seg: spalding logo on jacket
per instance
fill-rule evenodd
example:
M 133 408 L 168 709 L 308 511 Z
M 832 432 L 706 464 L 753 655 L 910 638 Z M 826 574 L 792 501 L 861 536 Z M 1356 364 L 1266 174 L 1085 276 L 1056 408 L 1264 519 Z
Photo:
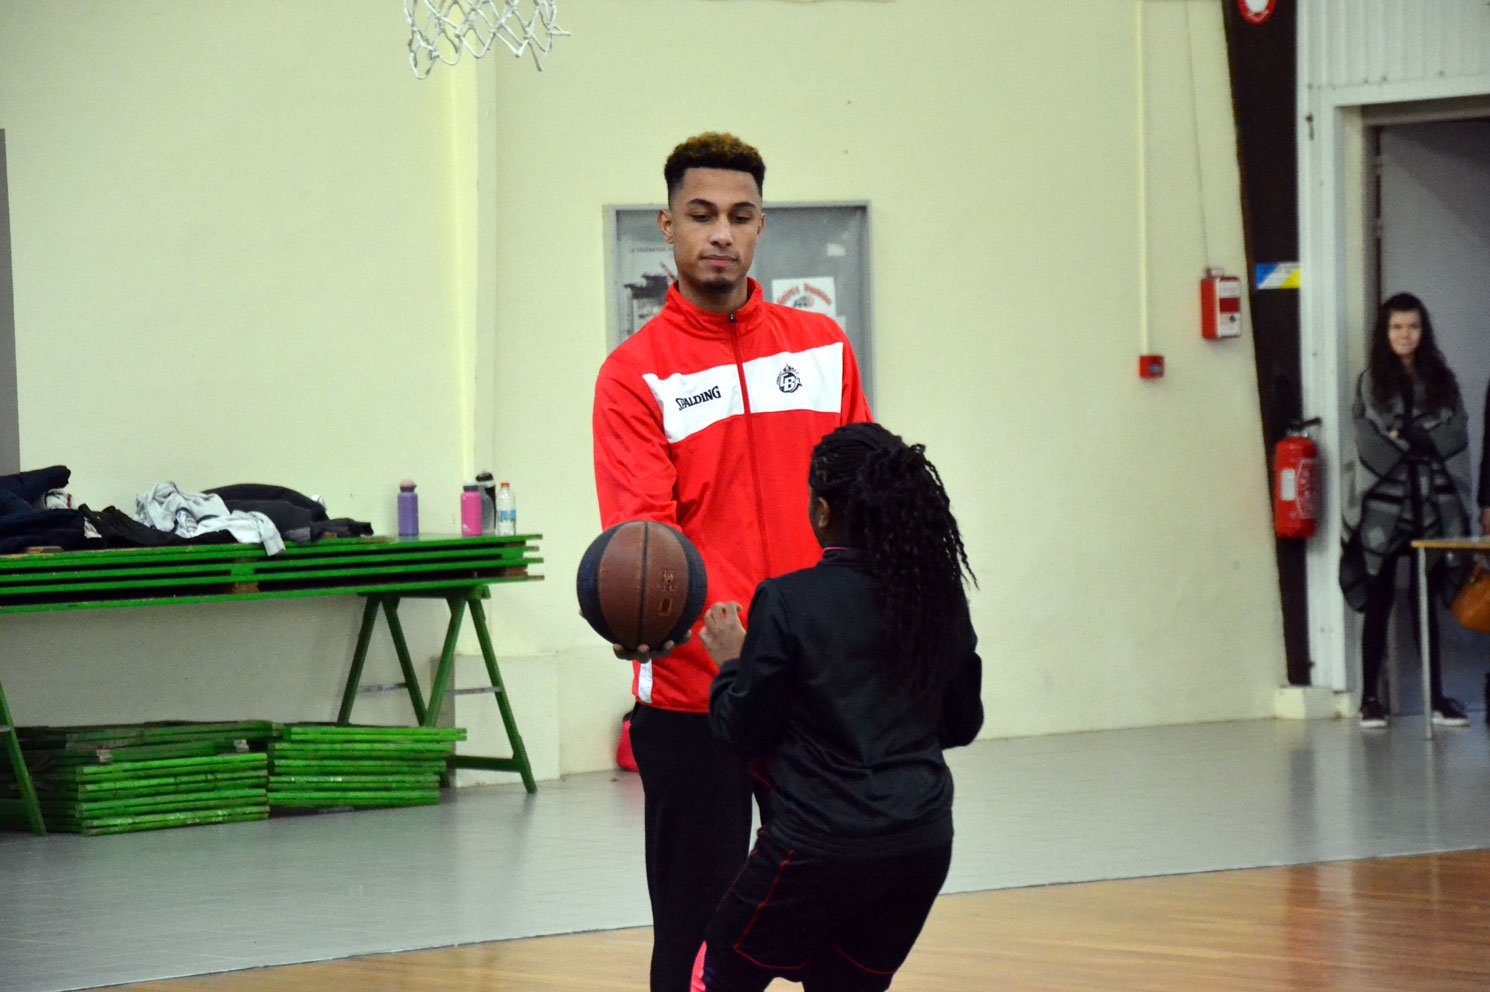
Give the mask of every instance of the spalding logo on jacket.
M 783 352 L 745 362 L 742 367 L 752 413 L 804 410 L 835 413 L 841 412 L 843 345 L 839 342 L 797 352 Z M 674 444 L 714 424 L 746 411 L 736 364 L 730 363 L 687 374 L 676 374 L 663 378 L 651 373 L 643 375 L 661 410 L 666 439 Z

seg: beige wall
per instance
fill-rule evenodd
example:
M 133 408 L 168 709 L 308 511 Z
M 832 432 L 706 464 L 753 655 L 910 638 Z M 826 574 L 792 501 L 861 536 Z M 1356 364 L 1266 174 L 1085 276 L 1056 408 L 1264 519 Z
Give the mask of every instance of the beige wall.
M 96 506 L 125 501 L 161 477 L 192 488 L 253 477 L 325 494 L 333 510 L 389 526 L 396 479 L 412 473 L 426 493 L 426 529 L 452 528 L 460 475 L 487 464 L 517 487 L 522 526 L 544 532 L 547 582 L 498 592 L 493 609 L 496 646 L 543 688 L 529 717 L 513 687 L 525 735 L 555 769 L 603 768 L 627 678 L 574 612 L 572 569 L 598 525 L 589 465 L 589 390 L 605 350 L 604 205 L 659 200 L 661 159 L 682 136 L 709 128 L 732 129 L 762 149 L 769 164 L 766 203 L 869 200 L 873 225 L 877 416 L 927 449 L 944 473 L 981 585 L 972 598 L 987 667 L 990 736 L 1267 716 L 1284 668 L 1251 343 L 1200 340 L 1195 285 L 1207 264 L 1244 269 L 1220 9 L 1212 2 L 910 0 L 803 4 L 765 0 L 565 0 L 560 38 L 542 74 L 501 54 L 412 79 L 396 9 L 260 2 L 198 8 L 156 3 L 63 8 L 0 0 L 10 28 L 0 35 L 0 118 L 10 153 L 23 462 L 70 464 L 76 492 Z M 78 624 L 26 619 L 0 627 L 6 684 L 21 720 L 99 718 L 108 697 L 58 689 L 51 667 L 13 662 L 13 645 L 87 655 L 107 644 L 116 667 L 169 683 L 178 661 L 112 638 L 128 622 L 103 613 Z M 342 671 L 355 619 L 350 604 L 276 618 L 314 648 L 277 645 L 272 669 Z M 234 705 L 284 719 L 329 716 L 325 687 L 296 674 L 290 700 L 244 684 Z M 220 637 L 167 609 L 149 613 L 199 664 L 219 666 Z M 263 616 L 247 606 L 222 615 L 250 652 Z M 1165 380 L 1140 382 L 1135 362 L 1145 348 L 1167 356 Z M 147 716 L 177 715 L 167 691 Z M 439 616 L 417 618 L 437 641 Z
M 390 527 L 398 479 L 409 474 L 421 484 L 425 529 L 452 531 L 470 431 L 461 407 L 462 315 L 456 216 L 455 73 L 418 85 L 409 77 L 402 18 L 382 5 L 308 4 L 35 4 L 4 0 L 0 14 L 0 117 L 9 152 L 22 464 L 67 464 L 78 501 L 133 510 L 135 494 L 166 478 L 192 490 L 246 480 L 277 483 L 322 496 L 331 512 Z M 124 611 L 69 617 L 5 617 L 0 633 L 5 683 L 19 720 L 36 722 L 246 715 L 288 719 L 333 717 L 360 611 L 348 600 L 290 606 Z M 409 604 L 410 636 L 439 645 L 439 607 Z M 358 716 L 408 712 L 390 701 L 371 702 Z M 393 673 L 392 651 L 378 644 L 377 670 Z

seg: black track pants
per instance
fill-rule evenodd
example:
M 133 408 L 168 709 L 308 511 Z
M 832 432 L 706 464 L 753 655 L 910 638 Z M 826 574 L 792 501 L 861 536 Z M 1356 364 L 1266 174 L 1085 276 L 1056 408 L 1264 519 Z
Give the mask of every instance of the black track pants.
M 951 843 L 899 855 L 847 860 L 808 855 L 790 848 L 763 832 L 709 927 L 698 987 L 711 992 L 760 992 L 776 977 L 802 982 L 805 992 L 880 992 L 888 987 L 915 943 L 945 879 L 950 861 Z
M 686 992 L 705 928 L 750 849 L 752 784 L 745 761 L 711 735 L 705 714 L 682 713 L 638 705 L 631 718 L 631 743 L 645 793 L 645 862 L 653 919 L 653 943 L 650 992 Z

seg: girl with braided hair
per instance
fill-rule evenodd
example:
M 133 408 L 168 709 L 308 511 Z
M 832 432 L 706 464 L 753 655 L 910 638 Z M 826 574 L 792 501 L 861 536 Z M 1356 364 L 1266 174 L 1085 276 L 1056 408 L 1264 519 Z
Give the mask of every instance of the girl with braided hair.
M 714 734 L 748 757 L 769 795 L 755 847 L 713 916 L 695 966 L 693 989 L 708 992 L 760 992 L 776 977 L 802 982 L 807 992 L 876 992 L 887 988 L 916 940 L 946 875 L 951 853 L 953 784 L 942 751 L 971 742 L 982 725 L 981 666 L 962 580 L 972 574 L 941 478 L 920 445 L 909 445 L 877 423 L 855 423 L 838 428 L 817 443 L 810 462 L 808 519 L 824 553 L 817 565 L 761 582 L 751 602 L 749 631 L 740 623 L 738 603 L 717 603 L 707 611 L 701 639 L 721 668 L 711 687 L 709 717 Z

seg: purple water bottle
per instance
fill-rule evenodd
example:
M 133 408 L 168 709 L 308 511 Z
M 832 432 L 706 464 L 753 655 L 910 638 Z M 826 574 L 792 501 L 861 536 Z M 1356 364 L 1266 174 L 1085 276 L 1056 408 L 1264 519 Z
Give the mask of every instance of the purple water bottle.
M 473 480 L 464 484 L 460 503 L 462 536 L 482 536 L 483 520 L 482 497 L 477 483 Z
M 405 479 L 400 482 L 397 505 L 398 525 L 398 536 L 409 537 L 417 536 L 419 532 L 418 515 L 418 497 L 415 491 L 415 483 L 409 479 Z

